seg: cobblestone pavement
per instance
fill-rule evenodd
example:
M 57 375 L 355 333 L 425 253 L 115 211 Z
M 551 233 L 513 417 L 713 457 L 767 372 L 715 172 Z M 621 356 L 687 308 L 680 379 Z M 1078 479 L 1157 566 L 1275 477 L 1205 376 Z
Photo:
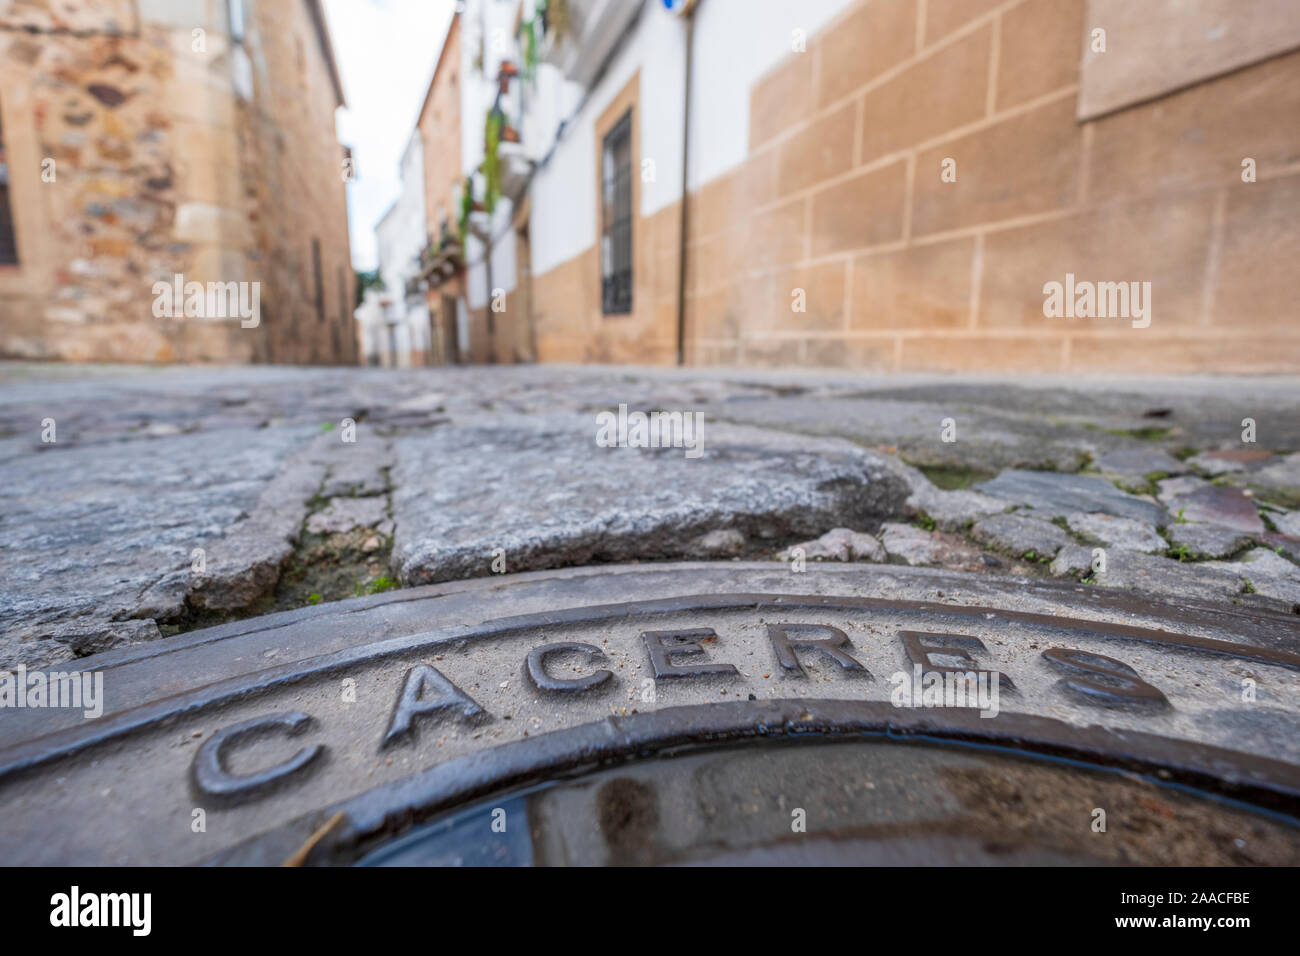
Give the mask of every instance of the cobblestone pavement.
M 859 561 L 932 566 L 984 575 L 1073 578 L 1086 585 L 1300 611 L 1300 387 L 1291 379 L 1024 380 L 592 367 L 505 367 L 440 369 L 148 368 L 0 364 L 0 668 L 47 665 L 224 621 L 405 586 L 509 572 L 628 560 L 759 559 L 815 570 L 817 561 Z M 680 447 L 600 447 L 597 414 L 624 405 L 634 411 L 702 413 L 701 455 Z

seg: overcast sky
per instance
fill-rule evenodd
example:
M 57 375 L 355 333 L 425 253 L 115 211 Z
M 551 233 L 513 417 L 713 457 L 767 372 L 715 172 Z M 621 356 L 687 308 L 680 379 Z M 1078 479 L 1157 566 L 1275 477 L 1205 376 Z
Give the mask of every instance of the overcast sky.
M 368 271 L 377 265 L 374 227 L 400 191 L 400 158 L 413 128 L 454 8 L 454 0 L 324 0 L 332 43 L 349 107 L 338 114 L 339 139 L 353 147 L 358 179 L 348 186 L 352 260 L 355 268 Z

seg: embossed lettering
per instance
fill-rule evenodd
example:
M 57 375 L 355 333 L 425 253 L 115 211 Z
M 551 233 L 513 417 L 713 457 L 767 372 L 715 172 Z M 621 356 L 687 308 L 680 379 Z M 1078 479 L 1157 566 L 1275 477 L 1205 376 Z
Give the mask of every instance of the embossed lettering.
M 577 642 L 561 642 L 541 646 L 531 650 L 526 659 L 526 673 L 535 686 L 540 690 L 552 692 L 581 692 L 593 689 L 607 682 L 614 675 L 607 669 L 597 670 L 590 674 L 575 678 L 559 678 L 549 675 L 545 669 L 546 658 L 552 654 L 571 652 L 583 652 L 589 661 L 603 661 L 607 659 L 603 651 L 593 645 Z
M 197 792 L 204 796 L 228 802 L 237 802 L 279 784 L 310 765 L 325 751 L 322 745 L 314 744 L 299 750 L 290 758 L 269 768 L 249 774 L 235 775 L 227 770 L 227 756 L 230 749 L 240 741 L 280 733 L 295 737 L 306 731 L 314 721 L 310 715 L 297 711 L 277 713 L 245 721 L 219 730 L 199 748 L 191 768 L 192 782 Z
M 403 688 L 396 703 L 389 728 L 381 744 L 381 749 L 407 738 L 413 732 L 413 718 L 430 715 L 444 715 L 452 711 L 458 711 L 461 720 L 476 721 L 488 716 L 481 706 L 432 666 L 421 664 L 408 670 Z M 426 688 L 433 693 L 425 697 Z
M 642 632 L 641 636 L 649 654 L 655 679 L 678 678 L 701 676 L 738 676 L 738 671 L 732 664 L 712 663 L 688 665 L 671 664 L 671 657 L 701 655 L 706 652 L 700 645 L 699 640 L 718 637 L 712 628 L 689 629 Z
M 1075 649 L 1050 648 L 1043 651 L 1042 656 L 1051 663 L 1071 675 L 1062 679 L 1060 683 L 1064 686 L 1085 695 L 1094 702 L 1102 704 L 1141 703 L 1151 705 L 1163 705 L 1169 703 L 1162 692 L 1142 679 L 1132 667 L 1125 663 L 1107 656 Z
M 908 659 L 914 664 L 918 664 L 927 672 L 964 674 L 971 671 L 978 673 L 998 673 L 999 682 L 1012 689 L 1016 686 L 1006 674 L 981 668 L 968 649 L 986 652 L 985 645 L 976 637 L 964 635 L 908 631 L 899 631 Z M 966 662 L 967 666 L 952 666 L 936 664 L 931 660 L 932 656 L 956 658 Z
M 796 653 L 796 649 L 816 649 L 821 651 L 847 671 L 856 672 L 870 680 L 872 676 L 863 665 L 841 649 L 853 647 L 852 642 L 841 629 L 828 625 L 802 624 L 768 624 L 768 632 L 778 663 L 782 669 L 803 677 L 807 677 Z M 812 636 L 818 634 L 829 635 L 824 637 Z

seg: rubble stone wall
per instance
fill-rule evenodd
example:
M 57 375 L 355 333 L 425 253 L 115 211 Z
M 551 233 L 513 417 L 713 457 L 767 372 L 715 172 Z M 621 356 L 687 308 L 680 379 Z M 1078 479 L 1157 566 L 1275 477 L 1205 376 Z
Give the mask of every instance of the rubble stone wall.
M 17 0 L 0 6 L 0 104 L 20 262 L 0 268 L 0 356 L 87 361 L 355 362 L 357 352 L 341 152 L 333 130 L 336 95 L 308 3 L 245 0 L 246 32 L 242 47 L 230 41 L 226 0 L 98 0 L 94 3 Z M 260 325 L 245 329 L 237 317 L 155 315 L 155 284 L 179 276 L 202 283 L 260 282 Z M 322 308 L 318 310 L 312 239 L 320 243 Z

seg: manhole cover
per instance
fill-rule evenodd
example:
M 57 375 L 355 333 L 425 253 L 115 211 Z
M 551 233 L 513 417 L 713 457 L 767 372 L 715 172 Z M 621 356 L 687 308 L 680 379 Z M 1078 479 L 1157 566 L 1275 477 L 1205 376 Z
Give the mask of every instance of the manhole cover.
M 309 862 L 836 862 L 1297 862 L 1300 848 L 1292 818 L 1300 812 L 1300 643 L 1293 617 L 1242 607 L 1151 602 L 1104 590 L 891 567 L 820 566 L 800 575 L 773 564 L 665 564 L 538 573 L 406 591 L 229 625 L 89 660 L 103 680 L 103 714 L 36 706 L 0 711 L 0 800 L 6 808 L 0 854 L 12 863 L 280 863 L 306 848 Z

